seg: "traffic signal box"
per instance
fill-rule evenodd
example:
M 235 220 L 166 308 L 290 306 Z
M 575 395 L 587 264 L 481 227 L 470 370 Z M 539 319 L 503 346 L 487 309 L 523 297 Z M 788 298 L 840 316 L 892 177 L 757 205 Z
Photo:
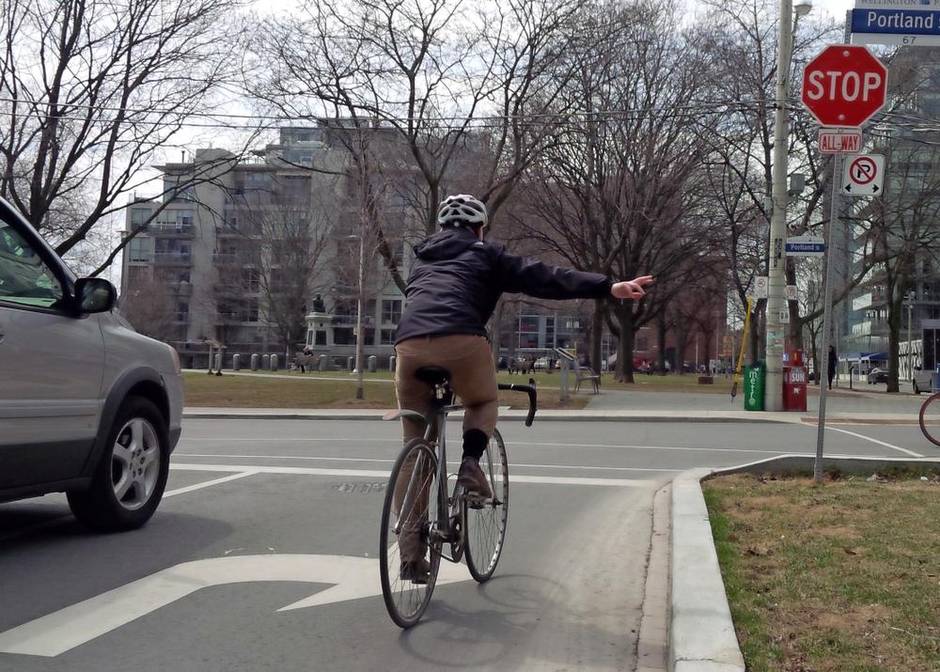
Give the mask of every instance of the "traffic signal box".
M 801 350 L 797 350 L 791 353 L 789 366 L 784 366 L 783 398 L 784 402 L 784 411 L 807 412 L 807 387 L 808 377 L 806 368 L 803 361 L 803 354 Z

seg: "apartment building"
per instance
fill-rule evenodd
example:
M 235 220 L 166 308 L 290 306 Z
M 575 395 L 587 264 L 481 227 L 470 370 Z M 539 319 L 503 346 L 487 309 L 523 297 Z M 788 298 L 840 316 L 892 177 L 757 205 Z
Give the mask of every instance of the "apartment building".
M 187 366 L 207 365 L 208 342 L 224 344 L 227 363 L 231 354 L 284 353 L 307 344 L 339 357 L 354 352 L 360 220 L 354 181 L 343 174 L 350 158 L 345 145 L 336 138 L 342 129 L 323 127 L 281 128 L 278 140 L 246 159 L 223 149 L 198 149 L 190 159 L 161 166 L 165 197 L 157 200 L 136 199 L 127 209 L 125 231 L 137 233 L 124 250 L 121 307 L 139 329 L 174 345 Z M 390 355 L 392 336 L 401 313 L 402 294 L 386 275 L 374 246 L 366 246 L 363 255 L 366 299 L 364 315 L 366 354 Z M 385 206 L 400 212 L 387 233 L 400 263 L 405 263 L 403 238 L 399 229 L 407 224 L 404 204 Z M 313 318 L 313 297 L 319 295 L 329 319 L 315 329 Z M 304 276 L 302 297 L 297 298 L 298 276 Z
M 887 154 L 885 193 L 879 199 L 853 203 L 855 216 L 860 220 L 867 220 L 884 231 L 882 241 L 873 241 L 872 225 L 856 226 L 853 233 L 854 259 L 851 263 L 852 276 L 862 271 L 857 260 L 876 243 L 894 248 L 908 244 L 912 249 L 909 287 L 894 290 L 904 292 L 905 300 L 900 333 L 900 380 L 910 379 L 910 367 L 917 368 L 920 363 L 920 334 L 923 321 L 940 319 L 940 266 L 937 261 L 940 237 L 933 241 L 931 231 L 940 229 L 940 194 L 934 190 L 940 182 L 938 151 L 940 138 L 935 119 L 940 118 L 940 49 L 919 47 L 903 49 L 890 65 L 889 81 L 902 88 L 896 93 L 903 101 L 889 118 L 885 138 L 875 141 L 874 152 Z M 864 281 L 851 295 L 846 306 L 848 315 L 844 333 L 839 334 L 840 358 L 851 363 L 885 362 L 890 347 L 888 322 L 891 284 L 885 264 L 872 268 Z

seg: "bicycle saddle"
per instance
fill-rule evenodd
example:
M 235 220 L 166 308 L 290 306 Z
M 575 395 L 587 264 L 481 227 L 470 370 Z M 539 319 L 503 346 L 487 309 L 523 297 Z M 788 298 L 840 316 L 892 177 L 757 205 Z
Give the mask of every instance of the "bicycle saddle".
M 451 376 L 451 372 L 443 367 L 433 366 L 419 367 L 415 372 L 415 378 L 420 381 L 430 385 L 437 385 L 449 383 Z

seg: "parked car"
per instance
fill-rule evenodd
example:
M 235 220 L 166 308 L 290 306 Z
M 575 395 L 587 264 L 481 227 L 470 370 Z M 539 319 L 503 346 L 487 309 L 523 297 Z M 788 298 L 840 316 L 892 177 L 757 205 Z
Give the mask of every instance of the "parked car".
M 77 278 L 23 217 L 7 202 L 0 198 L 0 423 L 0 502 L 64 491 L 75 517 L 93 529 L 115 531 L 143 526 L 159 505 L 166 484 L 170 456 L 181 434 L 182 386 L 178 355 L 170 346 L 138 334 L 114 309 L 117 291 L 109 281 L 97 278 Z
M 871 369 L 867 375 L 867 380 L 868 384 L 887 383 L 889 378 L 889 370 L 878 367 Z

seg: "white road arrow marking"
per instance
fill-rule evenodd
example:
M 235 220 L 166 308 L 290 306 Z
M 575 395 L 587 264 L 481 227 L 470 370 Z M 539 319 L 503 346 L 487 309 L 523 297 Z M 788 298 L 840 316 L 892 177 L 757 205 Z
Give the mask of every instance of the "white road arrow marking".
M 237 583 L 286 581 L 330 584 L 334 586 L 278 610 L 285 611 L 381 595 L 377 560 L 350 556 L 286 554 L 235 556 L 198 560 L 177 565 L 26 623 L 0 634 L 0 652 L 50 657 L 59 655 L 204 588 Z M 442 561 L 437 585 L 470 580 L 464 567 Z

